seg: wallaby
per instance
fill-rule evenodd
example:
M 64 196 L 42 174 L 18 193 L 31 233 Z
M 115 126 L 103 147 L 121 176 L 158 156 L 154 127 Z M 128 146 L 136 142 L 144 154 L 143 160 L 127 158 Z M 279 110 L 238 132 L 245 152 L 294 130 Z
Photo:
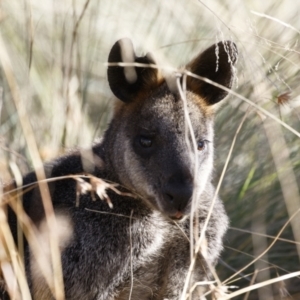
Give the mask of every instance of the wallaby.
M 94 145 L 88 155 L 82 155 L 82 151 L 74 152 L 45 165 L 54 210 L 57 216 L 58 235 L 66 299 L 78 300 L 93 299 L 103 300 L 180 299 L 190 264 L 190 216 L 193 192 L 198 196 L 195 203 L 198 228 L 193 228 L 200 233 L 206 219 L 215 191 L 211 183 L 213 167 L 213 121 L 217 103 L 227 95 L 227 91 L 196 77 L 174 79 L 162 77 L 151 55 L 136 56 L 130 39 L 122 39 L 114 44 L 109 55 L 107 75 L 111 90 L 118 99 L 112 120 L 101 142 Z M 237 48 L 233 42 L 225 41 L 211 46 L 186 65 L 185 69 L 201 78 L 206 78 L 226 88 L 231 88 L 234 77 L 234 65 L 237 59 Z M 199 253 L 190 283 L 209 280 L 210 276 L 208 265 L 214 266 L 222 249 L 222 239 L 229 223 L 221 201 L 217 198 L 205 234 L 207 245 L 205 258 Z M 37 179 L 34 171 L 23 178 L 23 208 L 39 230 L 43 233 L 45 213 L 39 188 L 28 189 Z M 26 273 L 33 299 L 54 299 L 27 242 L 25 248 Z M 116 183 L 112 189 L 107 189 L 106 201 L 102 201 L 95 193 L 97 189 L 97 177 L 107 183 Z M 10 208 L 7 215 L 12 231 L 16 237 L 16 216 Z M 187 118 L 189 118 L 193 129 L 193 134 L 187 130 Z M 94 185 L 89 192 L 83 193 L 85 184 Z M 187 87 L 181 92 L 177 83 Z M 68 227 L 69 232 L 64 238 L 64 231 Z M 193 141 L 192 134 L 196 141 L 196 153 Z M 184 113 L 185 102 L 188 114 Z

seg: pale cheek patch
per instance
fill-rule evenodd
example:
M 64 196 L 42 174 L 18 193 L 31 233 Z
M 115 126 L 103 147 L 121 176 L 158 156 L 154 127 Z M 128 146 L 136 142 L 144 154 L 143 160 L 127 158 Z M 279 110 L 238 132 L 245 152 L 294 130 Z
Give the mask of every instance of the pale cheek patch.
M 211 157 L 209 157 L 200 165 L 198 173 L 198 177 L 196 181 L 198 189 L 200 189 L 199 192 L 202 193 L 211 175 L 213 167 L 213 162 Z
M 124 172 L 121 179 L 123 184 L 137 192 L 141 196 L 144 198 L 155 198 L 155 192 L 152 187 L 149 183 L 149 177 L 143 172 L 143 168 L 140 165 L 140 161 L 132 151 L 128 139 L 125 144 L 125 151 L 123 157 L 125 167 Z
M 152 241 L 150 245 L 148 245 L 144 252 L 143 256 L 146 259 L 150 257 L 157 256 L 163 246 L 167 234 L 170 234 L 167 224 L 158 211 L 153 211 L 151 218 L 152 220 L 151 225 L 149 224 L 152 228 L 147 232 L 152 232 Z
M 191 171 L 193 175 L 195 174 L 195 170 L 196 162 L 198 163 L 197 178 L 195 178 L 195 189 L 194 193 L 196 193 L 200 196 L 204 190 L 205 187 L 210 179 L 212 173 L 213 167 L 213 147 L 210 143 L 209 145 L 208 143 L 207 148 L 208 149 L 202 150 L 206 152 L 198 152 L 197 154 L 198 162 L 195 158 L 195 154 L 192 152 L 190 152 L 191 161 L 192 168 L 191 166 Z

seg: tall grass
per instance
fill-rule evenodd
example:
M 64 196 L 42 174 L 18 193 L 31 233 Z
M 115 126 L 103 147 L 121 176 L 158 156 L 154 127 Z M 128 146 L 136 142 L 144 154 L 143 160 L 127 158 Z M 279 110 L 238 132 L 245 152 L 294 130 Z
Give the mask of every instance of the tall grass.
M 229 0 L 219 1 L 168 1 L 123 0 L 111 1 L 89 0 L 65 1 L 11 0 L 0 3 L 0 38 L 1 42 L 0 61 L 1 140 L 0 163 L 2 181 L 20 177 L 19 173 L 23 174 L 73 147 L 87 147 L 103 133 L 110 118 L 113 99 L 106 80 L 106 61 L 111 45 L 121 37 L 130 37 L 138 46 L 136 51 L 152 51 L 159 64 L 177 67 L 183 65 L 199 52 L 216 41 L 230 38 L 238 45 L 239 53 L 237 80 L 233 89 L 236 94 L 229 96 L 216 118 L 215 161 L 214 181 L 218 184 L 226 159 L 230 159 L 219 191 L 231 220 L 231 226 L 225 240 L 225 250 L 216 271 L 223 284 L 238 286 L 238 290 L 251 285 L 255 289 L 233 299 L 287 299 L 287 292 L 300 298 L 300 275 L 283 280 L 279 277 L 300 271 L 300 215 L 296 213 L 300 207 L 299 187 L 300 175 L 299 133 L 300 129 L 300 45 L 300 4 L 292 0 L 278 1 Z M 292 128 L 294 133 L 247 102 L 243 98 L 249 100 Z M 6 252 L 1 248 L 0 265 L 5 267 Z M 266 284 L 269 279 L 278 280 L 273 285 Z M 5 223 L 5 217 L 0 210 L 0 221 Z M 6 234 L 5 225 L 1 226 L 1 235 Z M 12 242 L 8 235 L 5 240 L 7 245 Z M 14 262 L 15 267 L 11 272 L 16 272 L 18 262 Z M 233 150 L 232 155 L 228 157 L 230 146 Z M 262 288 L 255 283 L 266 283 Z M 27 294 L 25 285 L 21 292 Z

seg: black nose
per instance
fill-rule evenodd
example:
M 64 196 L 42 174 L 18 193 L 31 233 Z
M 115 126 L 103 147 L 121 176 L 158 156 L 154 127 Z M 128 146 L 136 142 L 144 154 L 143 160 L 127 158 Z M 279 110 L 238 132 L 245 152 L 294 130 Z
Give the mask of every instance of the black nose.
M 178 211 L 183 212 L 186 207 L 190 201 L 192 197 L 193 191 L 193 185 L 192 178 L 189 174 L 184 176 L 174 176 L 168 181 L 163 190 L 165 200 L 170 204 L 175 211 Z

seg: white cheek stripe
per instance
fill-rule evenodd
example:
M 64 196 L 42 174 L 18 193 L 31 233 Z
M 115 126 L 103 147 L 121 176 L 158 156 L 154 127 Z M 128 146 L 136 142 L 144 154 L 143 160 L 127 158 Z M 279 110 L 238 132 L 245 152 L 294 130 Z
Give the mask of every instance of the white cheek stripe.
M 148 256 L 156 256 L 161 253 L 161 249 L 163 246 L 164 242 L 168 239 L 166 235 L 169 233 L 170 234 L 167 222 L 162 218 L 161 213 L 157 211 L 153 211 L 152 215 L 151 216 L 152 220 L 151 228 L 152 226 L 151 232 L 153 232 L 153 239 L 150 245 L 148 245 L 144 252 L 143 256 L 146 260 Z

